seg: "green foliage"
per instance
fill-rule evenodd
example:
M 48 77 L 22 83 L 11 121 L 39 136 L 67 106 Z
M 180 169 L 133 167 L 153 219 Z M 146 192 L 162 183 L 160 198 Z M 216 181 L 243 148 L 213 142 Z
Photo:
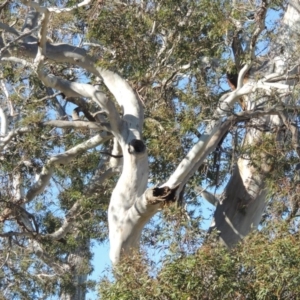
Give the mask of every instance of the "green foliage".
M 170 258 L 164 261 L 162 267 L 155 270 L 157 276 L 150 276 L 149 271 L 136 257 L 133 261 L 124 263 L 117 269 L 116 282 L 110 282 L 107 278 L 103 278 L 99 290 L 101 298 L 109 300 L 120 299 L 131 299 L 135 300 L 148 299 L 184 299 L 188 300 L 207 299 L 298 299 L 300 295 L 300 278 L 299 274 L 300 260 L 299 253 L 300 249 L 299 234 L 286 235 L 287 226 L 283 223 L 272 224 L 272 229 L 266 228 L 260 232 L 255 233 L 246 238 L 243 242 L 234 249 L 228 250 L 217 244 L 208 242 L 192 255 L 182 255 L 176 259 Z

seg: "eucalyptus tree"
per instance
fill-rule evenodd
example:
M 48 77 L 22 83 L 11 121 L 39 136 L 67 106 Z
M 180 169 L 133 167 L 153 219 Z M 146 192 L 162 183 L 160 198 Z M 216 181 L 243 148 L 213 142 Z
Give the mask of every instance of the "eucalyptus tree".
M 292 180 L 299 152 L 298 133 L 298 34 L 300 5 L 298 1 L 115 1 L 81 2 L 29 1 L 4 1 L 1 6 L 1 38 L 0 42 L 1 78 L 1 170 L 2 274 L 1 289 L 4 297 L 36 297 L 59 293 L 62 299 L 84 299 L 88 285 L 87 275 L 91 270 L 90 239 L 104 240 L 107 232 L 106 211 L 108 216 L 110 255 L 113 265 L 130 255 L 139 246 L 144 227 L 154 215 L 173 202 L 197 205 L 199 193 L 216 206 L 210 232 L 217 232 L 217 238 L 231 248 L 258 225 L 268 200 L 281 199 L 292 201 L 281 213 L 289 221 L 297 215 L 298 201 L 295 192 L 296 180 Z M 218 188 L 226 185 L 221 196 L 213 195 L 203 188 L 203 184 Z M 269 20 L 279 11 L 283 16 L 277 23 Z

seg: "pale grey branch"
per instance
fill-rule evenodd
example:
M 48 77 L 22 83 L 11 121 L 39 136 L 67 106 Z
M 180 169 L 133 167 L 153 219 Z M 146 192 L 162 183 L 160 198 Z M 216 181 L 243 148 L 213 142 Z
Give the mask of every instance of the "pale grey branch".
M 43 81 L 45 85 L 61 91 L 68 97 L 83 97 L 90 98 L 98 104 L 103 111 L 107 113 L 113 133 L 118 136 L 119 135 L 120 127 L 121 120 L 118 112 L 113 102 L 108 99 L 105 94 L 100 91 L 94 86 L 89 84 L 79 83 L 61 79 L 53 75 L 52 74 L 48 75 L 40 68 L 38 72 L 42 81 Z
M 14 35 L 19 36 L 20 34 L 17 30 L 10 26 L 4 23 L 0 22 L 0 29 L 2 29 L 7 32 L 14 34 Z
M 93 122 L 83 121 L 75 121 L 77 122 L 58 120 L 52 120 L 50 121 L 44 122 L 43 124 L 47 126 L 51 126 L 61 128 L 74 128 L 87 129 L 106 130 L 106 127 L 101 126 L 101 124 Z
M 8 123 L 6 114 L 4 110 L 0 107 L 0 125 L 1 123 L 0 128 L 0 147 L 1 149 L 2 137 L 4 137 L 7 133 Z
M 27 102 L 29 103 L 36 103 L 44 101 L 50 99 L 54 98 L 59 95 L 61 95 L 61 92 L 58 92 L 54 93 L 52 95 L 48 95 L 40 99 L 36 100 L 31 100 Z
M 75 9 L 86 5 L 90 3 L 92 1 L 90 0 L 85 0 L 81 2 L 78 4 L 71 6 L 73 7 L 66 8 L 48 7 L 49 8 L 42 7 L 37 3 L 33 1 L 27 0 L 23 0 L 22 2 L 27 5 L 37 10 L 38 12 L 43 13 L 47 10 L 50 12 L 58 13 L 69 12 Z
M 10 142 L 12 138 L 20 134 L 28 132 L 30 129 L 30 127 L 23 127 L 14 130 L 10 132 L 4 137 L 0 140 L 0 150 L 1 150 Z
M 24 67 L 31 66 L 29 67 L 33 68 L 33 64 L 31 63 L 30 63 L 24 59 L 16 58 L 18 57 L 14 57 L 10 56 L 12 57 L 0 57 L 0 61 L 6 62 L 7 61 L 15 63 L 19 63 L 23 65 Z
M 62 165 L 70 163 L 76 156 L 84 152 L 89 149 L 91 149 L 99 145 L 104 142 L 110 138 L 105 133 L 101 133 L 82 143 L 70 149 L 65 152 L 51 157 L 47 162 L 43 168 L 39 177 L 35 184 L 30 188 L 26 195 L 25 202 L 29 202 L 35 198 L 38 194 L 42 193 L 48 184 L 53 174 L 54 170 L 54 166 L 58 164 Z
M 81 201 L 79 200 L 75 202 L 75 203 L 69 211 L 62 225 L 59 229 L 52 233 L 45 236 L 54 240 L 58 240 L 62 238 L 68 233 L 71 228 L 71 227 L 75 220 L 76 215 L 78 212 L 81 206 Z
M 36 65 L 37 66 L 42 62 L 45 56 L 46 51 L 47 31 L 48 22 L 49 22 L 50 13 L 47 9 L 43 11 L 42 17 L 40 21 L 41 27 L 38 34 L 38 51 L 36 56 L 34 62 Z
M 7 45 L 0 50 L 0 58 L 4 53 L 4 52 L 10 48 L 10 47 L 14 45 L 20 40 L 24 39 L 24 38 L 29 36 L 34 32 L 39 29 L 39 26 L 36 27 L 29 31 L 20 35 L 15 39 L 8 43 L 7 44 Z

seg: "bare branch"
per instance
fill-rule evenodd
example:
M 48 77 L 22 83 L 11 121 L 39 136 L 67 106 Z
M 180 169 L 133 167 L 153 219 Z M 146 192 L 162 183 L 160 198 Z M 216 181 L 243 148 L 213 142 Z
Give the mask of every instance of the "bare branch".
M 41 61 L 42 62 L 45 56 L 46 50 L 46 46 L 47 36 L 46 38 L 47 32 L 47 28 L 49 20 L 50 14 L 49 10 L 45 9 L 43 12 L 41 20 L 40 19 L 41 28 L 38 35 L 38 50 L 34 62 L 37 67 Z
M 72 103 L 78 106 L 79 111 L 77 112 L 82 112 L 87 119 L 92 122 L 98 121 L 97 120 L 97 118 L 95 118 L 95 113 L 90 113 L 89 109 L 88 104 L 83 98 L 79 97 L 69 97 L 68 96 L 67 101 Z M 105 122 L 103 119 L 102 122 Z M 104 111 L 101 112 L 104 113 Z
M 48 75 L 39 67 L 38 73 L 41 79 L 45 85 L 61 91 L 68 97 L 85 97 L 90 98 L 98 104 L 104 112 L 106 112 L 108 116 L 113 133 L 118 136 L 120 129 L 120 122 L 121 122 L 119 114 L 113 102 L 108 99 L 105 94 L 100 91 L 95 87 L 89 84 L 79 83 L 61 79 L 53 75 Z
M 0 55 L 0 61 L 6 62 L 7 61 L 15 63 L 19 63 L 23 65 L 25 67 L 29 66 L 33 68 L 33 64 L 32 64 L 28 62 L 24 59 L 22 59 L 15 57 L 1 57 Z
M 7 45 L 0 50 L 0 57 L 2 57 L 2 56 L 5 52 L 7 50 L 12 46 L 16 44 L 16 42 L 17 42 L 25 38 L 26 37 L 30 36 L 32 33 L 39 29 L 39 26 L 36 27 L 29 31 L 20 35 L 15 39 L 8 43 L 7 44 Z
M 103 123 L 99 123 L 83 121 L 77 121 L 75 122 L 59 120 L 51 120 L 41 123 L 39 123 L 39 126 L 51 126 L 61 128 L 75 128 L 88 129 L 103 130 L 110 131 L 110 129 L 109 124 Z M 0 139 L 0 150 L 2 150 L 11 140 L 13 138 L 21 134 L 29 132 L 29 131 L 33 128 L 29 126 L 25 127 L 22 127 L 11 131 L 5 136 L 1 138 Z M 108 139 L 113 137 L 107 134 L 106 135 L 105 139 Z M 1 109 L 0 112 L 0 118 L 2 121 L 1 116 Z
M 69 12 L 77 8 L 87 5 L 92 1 L 90 0 L 85 0 L 80 3 L 68 8 L 61 8 L 53 7 L 45 8 L 40 6 L 40 5 L 33 1 L 27 0 L 23 0 L 22 2 L 26 5 L 27 5 L 37 10 L 38 12 L 43 13 L 47 10 L 50 12 L 58 13 Z
M 67 44 L 63 44 L 55 45 L 47 44 L 46 51 L 47 58 L 56 61 L 73 63 L 84 68 L 93 74 L 103 79 L 104 83 L 115 97 L 118 103 L 123 109 L 124 113 L 123 120 L 125 120 L 129 127 L 124 135 L 129 141 L 133 139 L 141 139 L 141 132 L 143 124 L 143 108 L 141 103 L 135 93 L 127 82 L 117 74 L 111 71 L 101 69 L 95 65 L 93 59 L 88 56 L 86 50 L 81 48 L 72 46 Z M 86 97 L 90 97 L 100 105 L 105 107 L 104 103 L 102 103 L 104 99 L 102 93 L 94 90 L 91 94 L 91 88 L 88 88 L 88 95 L 83 87 L 87 87 L 88 85 L 73 83 L 67 84 L 67 82 L 61 79 L 59 80 L 52 75 L 47 75 L 44 71 L 40 69 L 39 74 L 46 86 L 52 87 L 62 91 L 66 94 L 64 90 L 68 91 L 68 96 L 75 97 L 81 96 Z M 119 136 L 120 141 L 124 140 L 118 133 L 120 127 L 119 125 L 120 119 L 118 114 L 112 106 L 107 111 L 110 115 L 110 121 L 115 135 Z M 37 43 L 23 44 L 22 45 L 22 52 L 30 57 L 37 51 Z M 60 85 L 59 89 L 57 85 Z
M 129 140 L 134 138 L 141 139 L 141 133 L 143 122 L 143 109 L 142 104 L 128 83 L 116 73 L 96 67 L 93 60 L 87 55 L 86 50 L 66 44 L 55 45 L 47 44 L 46 51 L 47 58 L 55 61 L 68 62 L 78 65 L 86 69 L 86 70 L 103 79 L 104 83 L 115 97 L 120 106 L 123 108 L 124 114 L 123 118 L 129 126 L 129 130 L 127 135 Z M 39 71 L 39 75 L 42 79 L 45 85 L 51 87 L 61 90 L 66 94 L 68 90 L 68 96 L 79 97 L 77 96 L 89 97 L 105 108 L 103 94 L 99 91 L 93 90 L 89 87 L 86 93 L 85 87 L 90 85 L 74 83 L 67 84 L 67 81 L 60 79 L 60 80 L 52 75 L 47 75 L 40 67 Z M 24 43 L 22 50 L 31 58 L 33 53 L 36 53 L 37 45 L 33 43 L 29 44 Z M 110 107 L 107 111 L 113 114 L 111 120 L 117 125 L 111 127 L 117 132 L 119 121 L 119 117 L 117 113 L 113 113 L 114 108 Z M 60 88 L 56 86 L 60 84 Z
M 21 35 L 20 34 L 17 30 L 10 26 L 8 26 L 8 25 L 1 22 L 0 23 L 0 29 L 2 29 L 7 32 L 11 33 L 17 36 Z
M 4 238 L 9 237 L 19 236 L 24 237 L 24 236 L 32 238 L 35 238 L 35 236 L 34 232 L 18 232 L 10 231 L 8 232 L 0 233 L 0 237 Z
M 44 101 L 50 99 L 55 98 L 57 96 L 62 94 L 61 92 L 57 92 L 55 93 L 54 93 L 51 95 L 50 96 L 48 95 L 40 99 L 36 100 L 31 100 L 26 103 L 36 103 Z
M 0 106 L 0 123 L 1 121 L 0 130 L 0 147 L 1 149 L 2 137 L 3 137 L 7 134 L 8 124 L 7 118 L 6 114 L 2 108 Z
M 8 133 L 7 136 L 6 136 L 0 140 L 0 150 L 1 150 L 9 143 L 12 138 L 20 134 L 25 133 L 29 131 L 30 131 L 30 127 L 21 127 L 23 128 L 19 128 Z
M 171 188 L 178 185 L 180 183 L 182 183 L 182 187 L 187 181 L 194 173 L 195 168 L 200 166 L 208 153 L 207 151 L 212 141 L 217 143 L 221 138 L 220 134 L 223 135 L 227 131 L 230 126 L 230 121 L 228 124 L 228 120 L 223 122 L 222 118 L 232 112 L 233 105 L 239 97 L 252 91 L 253 86 L 247 84 L 240 88 L 228 94 L 221 98 L 219 107 L 215 111 L 213 118 L 207 126 L 205 133 L 201 135 L 199 140 L 191 149 L 184 159 L 180 163 L 175 171 L 164 185 Z
M 58 164 L 62 165 L 67 164 L 73 160 L 77 155 L 82 153 L 89 149 L 93 148 L 97 146 L 110 138 L 105 133 L 101 133 L 82 143 L 70 149 L 65 152 L 51 157 L 47 162 L 43 168 L 36 183 L 28 190 L 25 200 L 25 202 L 30 202 L 35 197 L 39 194 L 42 193 L 46 186 L 48 185 L 54 171 L 54 166 Z
M 56 127 L 61 128 L 75 128 L 88 129 L 105 130 L 108 128 L 101 126 L 101 124 L 93 122 L 83 121 L 75 121 L 77 122 L 58 120 L 50 120 L 52 121 L 47 121 L 43 123 L 43 125 Z
M 59 229 L 52 233 L 45 236 L 45 237 L 50 238 L 54 240 L 58 240 L 62 238 L 68 233 L 71 228 L 71 227 L 75 220 L 75 218 L 81 206 L 81 201 L 79 200 L 77 201 L 76 201 L 72 207 L 68 212 L 64 221 L 62 225 Z
M 144 113 L 142 103 L 138 99 L 138 98 L 133 90 L 127 82 L 127 81 L 117 74 L 111 71 L 101 69 L 100 67 L 93 71 L 97 72 L 99 76 L 103 78 L 104 83 L 113 95 L 123 110 L 123 120 L 127 122 L 129 130 L 126 135 L 129 142 L 133 139 L 141 139 L 141 132 L 143 124 Z
M 175 186 L 180 183 L 183 186 L 199 167 L 210 152 L 213 151 L 221 139 L 227 132 L 231 126 L 237 122 L 239 122 L 268 115 L 279 115 L 279 113 L 286 109 L 284 106 L 276 105 L 271 108 L 264 111 L 246 111 L 230 116 L 227 120 L 223 122 L 219 120 L 211 124 L 215 125 L 211 129 L 202 135 L 200 139 L 192 148 L 187 155 L 178 166 L 174 173 L 170 176 L 169 180 L 162 186 L 167 186 L 171 187 Z M 247 86 L 245 85 L 242 89 Z

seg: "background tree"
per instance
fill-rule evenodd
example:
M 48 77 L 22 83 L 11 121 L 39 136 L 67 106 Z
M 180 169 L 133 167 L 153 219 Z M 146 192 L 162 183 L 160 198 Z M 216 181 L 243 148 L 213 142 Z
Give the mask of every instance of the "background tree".
M 136 288 L 140 294 L 149 297 L 157 295 L 158 299 L 196 298 L 200 295 L 213 299 L 225 293 L 230 297 L 297 297 L 297 290 L 273 289 L 269 280 L 264 293 L 257 290 L 261 283 L 256 281 L 263 269 L 253 269 L 246 257 L 258 250 L 252 244 L 264 245 L 263 239 L 272 240 L 270 248 L 276 255 L 294 258 L 298 246 L 289 247 L 298 237 L 297 223 L 298 203 L 298 63 L 299 1 L 289 1 L 121 1 L 45 2 L 25 1 L 4 1 L 1 6 L 0 40 L 1 82 L 1 200 L 1 214 L 2 296 L 8 299 L 58 296 L 62 299 L 84 299 L 89 283 L 86 276 L 91 272 L 91 240 L 103 241 L 108 233 L 106 212 L 108 211 L 110 258 L 115 265 L 123 258 L 128 271 L 128 259 L 139 246 L 141 237 L 144 245 L 168 246 L 174 253 L 149 289 L 144 284 L 148 279 L 147 271 Z M 200 230 L 201 217 L 199 193 L 216 206 L 209 238 Z M 134 287 L 127 282 L 128 277 L 114 285 L 104 284 L 101 291 L 106 299 L 123 296 L 132 299 L 140 297 L 130 294 Z M 238 247 L 229 252 L 217 246 L 216 239 L 231 248 L 260 223 L 268 201 L 269 205 L 262 221 L 262 235 L 245 241 L 245 250 Z M 169 274 L 180 279 L 172 291 L 162 285 Z M 186 277 L 203 266 L 208 259 L 207 271 L 192 277 Z M 213 191 L 226 186 L 220 197 L 202 188 L 204 184 Z M 270 21 L 274 15 L 275 11 L 283 13 L 280 23 Z M 274 236 L 280 240 L 282 227 L 291 235 L 277 243 Z M 195 278 L 204 283 L 191 291 L 189 285 L 196 286 Z M 281 241 L 290 252 L 280 253 Z M 142 231 L 155 214 L 160 211 L 160 215 Z M 283 286 L 291 277 L 284 277 L 277 286 Z M 225 284 L 224 277 L 231 282 L 237 282 L 237 286 Z M 268 222 L 284 224 L 268 228 Z M 188 264 L 181 274 L 177 267 Z M 216 277 L 217 287 L 210 282 Z M 178 294 L 185 283 L 187 288 Z

